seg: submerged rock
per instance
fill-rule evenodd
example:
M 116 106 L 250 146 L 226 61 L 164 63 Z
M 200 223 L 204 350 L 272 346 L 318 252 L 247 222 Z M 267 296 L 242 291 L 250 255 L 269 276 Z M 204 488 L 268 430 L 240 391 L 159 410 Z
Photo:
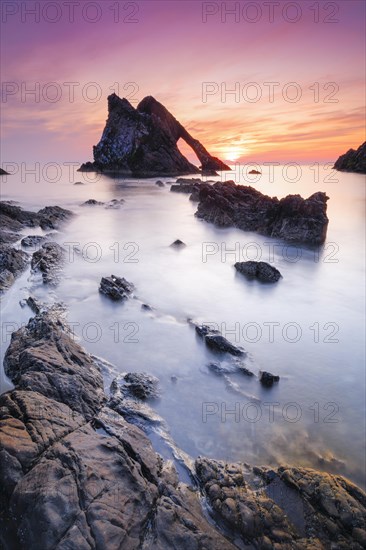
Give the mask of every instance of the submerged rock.
M 80 206 L 91 206 L 104 205 L 104 203 L 100 201 L 98 201 L 94 199 L 90 199 L 86 201 Z
M 181 248 L 186 246 L 186 244 L 182 241 L 180 239 L 176 239 L 170 246 L 172 247 Z
M 289 195 L 281 200 L 264 195 L 252 187 L 239 185 L 230 181 L 216 183 L 212 186 L 207 184 L 201 184 L 200 188 L 198 209 L 196 213 L 196 217 L 223 227 L 237 227 L 243 230 L 256 231 L 264 235 L 283 239 L 287 241 L 318 245 L 325 241 L 329 219 L 326 214 L 328 197 L 322 192 L 318 192 L 305 199 L 298 195 Z
M 165 187 L 164 181 L 163 183 L 161 180 L 159 180 L 155 182 L 155 186 L 156 185 L 159 187 Z
M 109 277 L 102 277 L 100 285 L 99 292 L 109 297 L 113 300 L 118 301 L 123 300 L 129 297 L 132 292 L 134 288 L 133 284 L 128 282 L 125 278 L 122 278 L 112 275 Z
M 235 356 L 240 356 L 244 355 L 245 351 L 229 342 L 226 338 L 222 336 L 218 330 L 214 329 L 207 325 L 196 325 L 195 328 L 197 334 L 202 338 L 203 338 L 207 346 L 212 350 L 216 352 L 223 353 L 228 353 Z
M 234 266 L 237 271 L 242 274 L 250 278 L 255 278 L 262 282 L 271 283 L 277 282 L 282 276 L 280 272 L 273 266 L 265 262 L 248 261 L 244 262 L 237 262 Z
M 199 172 L 198 168 L 191 164 L 182 154 L 177 146 L 178 139 L 183 139 L 193 150 L 201 162 L 203 170 L 214 170 L 219 169 L 229 170 L 231 168 L 215 157 L 212 157 L 199 141 L 193 138 L 165 107 L 151 96 L 145 97 L 139 104 L 136 109 L 125 99 L 120 98 L 115 94 L 108 96 L 108 118 L 100 141 L 93 149 L 94 163 L 89 162 L 82 165 L 78 171 L 114 172 L 137 176 L 169 175 L 194 173 Z
M 366 142 L 364 142 L 357 150 L 351 149 L 345 154 L 340 156 L 335 163 L 333 168 L 339 171 L 352 172 L 366 174 Z
M 278 375 L 274 375 L 271 373 L 265 371 L 261 371 L 260 374 L 259 379 L 262 384 L 268 387 L 272 386 L 275 382 L 278 382 L 280 378 Z

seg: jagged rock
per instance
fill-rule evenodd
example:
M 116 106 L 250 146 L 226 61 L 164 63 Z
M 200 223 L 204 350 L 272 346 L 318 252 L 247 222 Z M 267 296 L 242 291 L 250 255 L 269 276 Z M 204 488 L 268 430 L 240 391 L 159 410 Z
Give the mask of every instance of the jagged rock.
M 280 272 L 273 266 L 265 262 L 248 261 L 244 262 L 237 262 L 234 266 L 237 271 L 242 274 L 250 278 L 255 278 L 262 282 L 271 283 L 277 282 L 282 276 Z
M 305 199 L 298 195 L 290 195 L 280 200 L 266 196 L 251 187 L 238 185 L 231 181 L 216 183 L 212 186 L 205 184 L 200 184 L 199 201 L 196 217 L 223 227 L 229 227 L 233 226 L 243 230 L 256 231 L 262 234 L 290 241 L 318 245 L 325 241 L 329 219 L 326 214 L 326 203 L 328 198 L 324 192 L 318 192 Z
M 129 297 L 132 292 L 134 288 L 133 284 L 128 282 L 125 278 L 122 278 L 112 275 L 109 277 L 102 277 L 100 285 L 99 292 L 107 296 L 116 301 L 123 300 Z
M 195 328 L 197 334 L 202 338 L 203 338 L 207 346 L 211 349 L 216 352 L 223 353 L 228 353 L 235 356 L 240 356 L 244 355 L 245 351 L 232 344 L 224 337 L 223 337 L 219 331 L 213 329 L 207 325 L 196 325 Z
M 56 284 L 59 282 L 63 264 L 65 259 L 65 250 L 57 242 L 45 242 L 40 249 L 33 253 L 31 262 L 31 266 L 34 272 L 40 271 L 42 274 L 43 283 L 48 284 Z
M 29 260 L 28 255 L 24 251 L 17 249 L 5 244 L 0 244 L 0 291 L 4 291 L 11 286 L 18 275 L 24 271 L 28 264 Z
M 260 371 L 260 375 L 259 379 L 262 384 L 268 387 L 272 386 L 274 384 L 272 383 L 278 382 L 280 378 L 278 375 L 274 375 L 268 372 L 264 371 L 262 371 L 261 373 Z
M 28 325 L 13 333 L 10 345 L 5 355 L 4 362 L 5 373 L 19 389 L 31 390 L 66 404 L 89 419 L 104 401 L 103 383 L 102 376 L 92 360 L 71 337 L 64 323 L 59 318 L 54 318 L 51 312 L 44 312 L 29 321 Z
M 204 170 L 230 170 L 230 168 L 217 158 L 211 156 L 199 141 L 194 139 L 163 105 L 150 96 L 143 99 L 135 109 L 126 99 L 119 98 L 115 93 L 108 97 L 108 118 L 100 142 L 93 148 L 94 162 L 89 162 L 82 165 L 78 171 L 116 172 L 129 175 L 144 176 L 186 174 L 200 172 L 182 155 L 177 146 L 177 142 L 181 138 L 193 149 L 200 161 Z
M 359 541 L 363 536 L 364 522 L 366 518 L 366 494 L 344 478 L 304 468 L 281 467 L 276 470 L 256 468 L 241 464 L 231 464 L 199 457 L 196 461 L 196 471 L 212 510 L 214 519 L 220 525 L 229 529 L 238 542 L 260 549 L 297 550 L 331 549 L 332 548 L 361 550 L 362 546 Z
M 86 201 L 80 206 L 90 206 L 103 205 L 104 203 L 100 201 L 98 201 L 94 199 L 90 199 Z
M 160 396 L 159 381 L 156 377 L 151 375 L 147 373 L 138 373 L 128 373 L 124 376 L 123 381 L 121 388 L 122 394 L 126 396 L 132 396 L 144 400 L 149 398 L 156 399 Z
M 366 142 L 364 142 L 357 150 L 351 149 L 343 155 L 341 155 L 335 163 L 333 168 L 339 171 L 352 172 L 366 174 Z
M 21 240 L 21 244 L 22 246 L 27 248 L 29 247 L 34 248 L 38 247 L 47 240 L 47 237 L 39 235 L 30 235 L 26 237 L 25 237 Z
M 21 238 L 19 231 L 26 227 L 36 227 L 40 226 L 43 229 L 58 229 L 60 225 L 71 218 L 72 212 L 57 206 L 47 207 L 37 212 L 26 211 L 8 201 L 0 201 L 0 242 L 5 243 L 14 242 Z M 39 236 L 29 236 L 24 239 L 36 238 Z M 24 246 L 29 246 L 25 244 Z

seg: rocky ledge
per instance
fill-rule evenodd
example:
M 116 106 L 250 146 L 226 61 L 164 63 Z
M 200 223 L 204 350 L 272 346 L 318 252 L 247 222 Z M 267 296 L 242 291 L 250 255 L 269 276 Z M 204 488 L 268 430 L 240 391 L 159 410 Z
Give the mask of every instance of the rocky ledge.
M 135 109 L 125 98 L 121 99 L 115 94 L 108 96 L 108 118 L 100 141 L 93 149 L 94 162 L 87 162 L 80 167 L 79 171 L 91 171 L 121 174 L 146 177 L 151 176 L 165 176 L 194 173 L 201 171 L 186 159 L 176 146 L 179 139 L 183 139 L 194 151 L 201 163 L 202 171 L 206 173 L 218 170 L 230 170 L 230 167 L 217 158 L 210 155 L 201 143 L 192 137 L 188 131 L 184 128 L 164 106 L 151 96 L 145 97 Z
M 342 477 L 303 468 L 284 467 L 273 470 L 198 458 L 192 473 L 192 486 L 180 483 L 172 462 L 165 461 L 153 450 L 150 441 L 142 431 L 109 406 L 108 398 L 103 389 L 103 378 L 96 361 L 79 346 L 63 321 L 48 310 L 38 315 L 13 334 L 4 362 L 5 371 L 16 387 L 0 396 L 0 544 L 4 549 L 35 550 L 98 549 L 165 550 L 172 547 L 181 550 L 225 550 L 251 548 L 282 550 L 348 549 L 361 550 L 366 545 L 366 534 L 364 530 L 366 495 L 356 486 Z M 141 380 L 130 373 L 125 378 L 127 394 L 140 388 Z M 144 384 L 148 383 L 148 393 L 156 388 L 156 380 L 144 375 Z
M 190 188 L 198 201 L 197 217 L 206 221 L 222 227 L 237 227 L 242 230 L 255 231 L 261 234 L 283 239 L 287 241 L 315 245 L 323 243 L 325 239 L 329 220 L 326 214 L 328 198 L 324 192 L 318 192 L 305 199 L 298 195 L 289 195 L 279 200 L 277 197 L 270 197 L 249 186 L 236 185 L 232 180 L 211 185 L 204 183 L 193 183 Z
M 6 290 L 14 281 L 17 276 L 26 268 L 29 263 L 29 257 L 27 253 L 19 249 L 12 247 L 11 244 L 20 240 L 22 236 L 21 232 L 24 228 L 33 227 L 40 227 L 44 230 L 51 229 L 59 229 L 62 224 L 71 218 L 72 212 L 57 206 L 48 206 L 36 212 L 26 211 L 15 205 L 10 202 L 0 201 L 0 292 Z M 34 253 L 32 261 L 32 268 L 41 267 L 44 281 L 47 282 L 46 270 L 51 277 L 51 272 L 55 269 L 47 268 L 46 264 L 53 258 L 52 267 L 55 268 L 56 259 L 55 254 L 56 248 L 61 249 L 56 243 L 43 244 L 43 251 Z M 46 241 L 50 240 L 48 236 L 30 235 L 21 240 L 21 245 L 26 248 L 36 248 Z
M 366 142 L 364 142 L 357 150 L 351 149 L 346 153 L 340 156 L 335 163 L 333 168 L 339 171 L 352 172 L 366 174 Z

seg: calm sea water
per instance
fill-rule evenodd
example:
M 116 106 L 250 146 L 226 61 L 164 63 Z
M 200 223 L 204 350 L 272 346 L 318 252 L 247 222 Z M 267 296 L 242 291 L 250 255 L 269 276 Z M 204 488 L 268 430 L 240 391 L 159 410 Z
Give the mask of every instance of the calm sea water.
M 120 372 L 145 371 L 158 376 L 163 394 L 152 406 L 167 422 L 176 444 L 193 457 L 201 455 L 256 464 L 296 464 L 338 472 L 364 486 L 364 435 L 365 404 L 364 247 L 365 243 L 364 176 L 321 170 L 318 175 L 309 166 L 303 166 L 299 180 L 292 183 L 279 165 L 272 176 L 264 169 L 260 179 L 240 178 L 268 195 L 282 197 L 290 193 L 308 196 L 321 189 L 329 195 L 328 214 L 330 220 L 326 245 L 316 250 L 285 245 L 281 241 L 234 229 L 219 229 L 194 217 L 196 206 L 186 195 L 171 193 L 169 184 L 159 189 L 154 180 L 115 180 L 105 177 L 92 181 L 90 175 L 64 173 L 59 181 L 24 182 L 16 175 L 2 180 L 2 199 L 18 201 L 23 208 L 36 210 L 46 205 L 58 204 L 74 211 L 77 216 L 54 238 L 67 248 L 75 245 L 82 253 L 69 256 L 62 281 L 56 288 L 48 289 L 27 270 L 2 299 L 3 351 L 7 347 L 11 330 L 28 321 L 32 314 L 27 307 L 21 308 L 18 302 L 30 294 L 44 301 L 63 301 L 67 307 L 68 317 L 81 343 L 88 351 L 111 361 Z M 230 375 L 235 393 L 225 378 L 208 371 L 207 362 L 218 359 L 206 349 L 188 322 L 188 318 L 201 322 L 215 323 L 226 337 L 247 351 L 246 366 L 256 374 L 262 369 L 280 375 L 280 382 L 267 390 L 256 379 L 237 374 Z M 270 261 L 281 271 L 283 278 L 277 285 L 270 286 L 248 281 L 236 274 L 233 263 L 249 259 Z M 116 305 L 98 293 L 100 278 L 112 274 L 124 277 L 136 286 L 136 298 Z M 123 198 L 125 202 L 120 209 L 80 206 L 89 198 L 105 201 Z M 175 250 L 169 246 L 177 237 L 186 243 L 186 248 Z M 12 386 L 2 372 L 1 392 Z M 148 303 L 155 309 L 152 313 L 141 310 L 141 303 Z M 84 185 L 72 184 L 82 179 Z

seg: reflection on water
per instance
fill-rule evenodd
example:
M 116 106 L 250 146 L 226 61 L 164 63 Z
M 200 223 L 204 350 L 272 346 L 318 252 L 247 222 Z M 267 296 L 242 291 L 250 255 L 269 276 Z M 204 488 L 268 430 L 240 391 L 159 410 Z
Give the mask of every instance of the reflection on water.
M 105 178 L 75 186 L 65 177 L 57 184 L 24 185 L 14 177 L 2 185 L 3 199 L 13 199 L 31 210 L 55 203 L 71 209 L 77 214 L 56 239 L 71 252 L 62 283 L 50 291 L 26 272 L 3 298 L 3 338 L 32 315 L 29 309 L 20 307 L 18 301 L 30 294 L 42 300 L 62 301 L 67 305 L 68 318 L 81 342 L 91 353 L 105 358 L 122 371 L 147 371 L 159 377 L 163 393 L 153 408 L 168 422 L 172 437 L 181 448 L 193 457 L 202 454 L 219 458 L 274 465 L 285 462 L 310 466 L 344 474 L 359 483 L 364 484 L 364 373 L 364 178 L 360 175 L 335 173 L 336 182 L 323 182 L 329 171 L 320 173 L 320 183 L 314 182 L 314 172 L 305 166 L 300 181 L 291 184 L 284 180 L 279 166 L 272 184 L 268 173 L 252 186 L 269 195 L 281 197 L 292 192 L 307 196 L 318 190 L 326 191 L 330 199 L 328 203 L 329 228 L 326 244 L 319 250 L 289 246 L 274 239 L 233 229 L 220 229 L 194 218 L 195 206 L 186 195 L 170 193 L 169 186 L 157 187 L 154 180 L 123 181 Z M 217 325 L 227 338 L 247 351 L 245 366 L 256 374 L 262 369 L 280 375 L 280 382 L 269 389 L 262 387 L 256 378 L 233 373 L 226 378 L 207 369 L 207 362 L 218 360 L 197 337 L 188 319 Z M 233 263 L 247 259 L 270 261 L 282 272 L 283 279 L 274 286 L 249 282 L 235 272 Z M 98 293 L 100 277 L 112 274 L 124 277 L 136 285 L 135 298 L 117 305 Z M 104 201 L 122 197 L 126 202 L 118 209 L 107 209 L 102 206 L 80 207 L 81 203 L 91 198 Z M 188 246 L 177 250 L 168 245 L 179 238 Z M 2 391 L 11 386 L 3 376 Z M 140 308 L 143 302 L 153 307 L 151 311 Z M 84 176 L 77 173 L 76 181 Z

